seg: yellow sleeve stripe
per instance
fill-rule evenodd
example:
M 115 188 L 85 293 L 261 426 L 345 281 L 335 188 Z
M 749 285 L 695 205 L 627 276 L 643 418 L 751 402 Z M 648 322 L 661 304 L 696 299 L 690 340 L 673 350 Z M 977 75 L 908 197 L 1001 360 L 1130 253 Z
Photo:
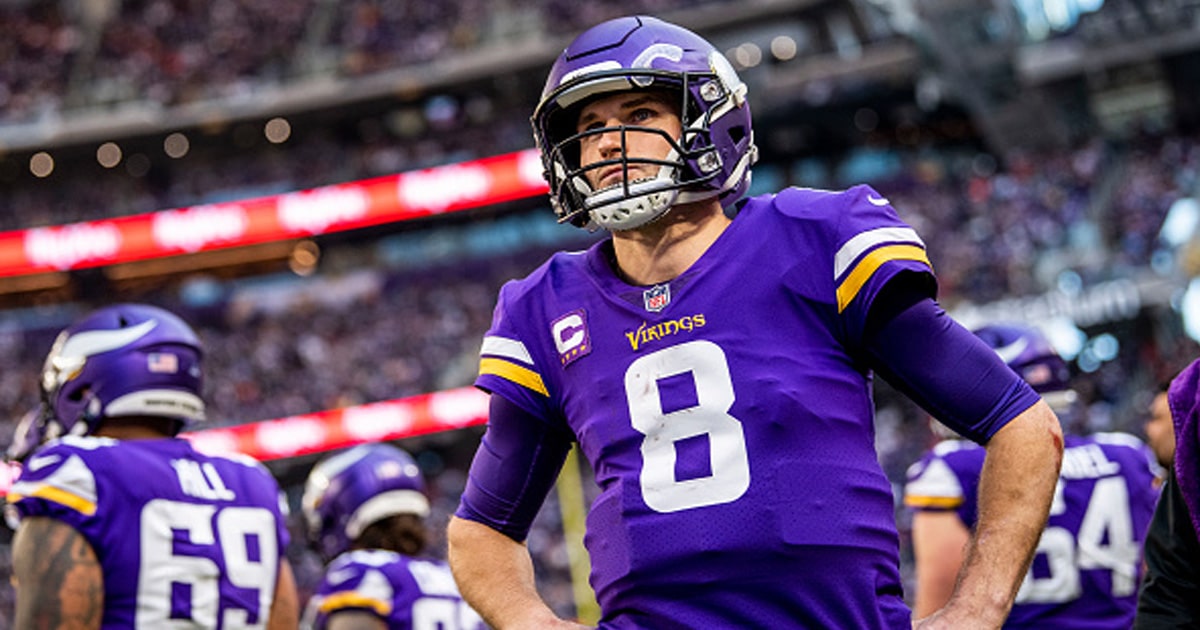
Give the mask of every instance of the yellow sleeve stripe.
M 933 269 L 924 249 L 914 245 L 898 244 L 881 247 L 870 252 L 855 266 L 837 288 L 838 312 L 843 312 L 874 273 L 886 262 L 904 260 L 921 262 Z
M 96 503 L 77 495 L 53 486 L 43 485 L 26 494 L 20 494 L 10 491 L 7 498 L 10 503 L 15 503 L 26 498 L 39 498 L 66 506 L 77 511 L 86 516 L 92 516 L 96 510 Z
M 363 608 L 370 609 L 382 617 L 388 616 L 392 610 L 392 604 L 375 598 L 365 596 L 353 591 L 344 591 L 331 594 L 323 598 L 319 606 L 319 612 L 325 614 L 338 610 L 350 608 L 362 609 Z
M 480 375 L 488 374 L 495 375 L 527 388 L 544 396 L 549 396 L 548 391 L 540 375 L 529 369 L 501 359 L 485 357 L 480 361 Z
M 905 497 L 905 505 L 910 507 L 925 508 L 940 508 L 947 509 L 956 508 L 965 501 L 962 497 L 915 496 L 914 496 L 910 495 Z

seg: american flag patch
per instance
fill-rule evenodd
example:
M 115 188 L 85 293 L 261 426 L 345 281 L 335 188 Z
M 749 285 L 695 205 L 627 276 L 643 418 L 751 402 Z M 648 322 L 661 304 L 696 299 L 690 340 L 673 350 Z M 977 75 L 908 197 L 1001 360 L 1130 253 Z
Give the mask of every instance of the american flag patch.
M 644 303 L 646 311 L 655 312 L 660 312 L 670 303 L 671 297 L 669 284 L 662 284 L 650 288 L 644 291 Z
M 177 355 L 170 353 L 156 352 L 147 354 L 147 368 L 149 372 L 156 373 L 173 374 L 179 372 L 179 364 Z

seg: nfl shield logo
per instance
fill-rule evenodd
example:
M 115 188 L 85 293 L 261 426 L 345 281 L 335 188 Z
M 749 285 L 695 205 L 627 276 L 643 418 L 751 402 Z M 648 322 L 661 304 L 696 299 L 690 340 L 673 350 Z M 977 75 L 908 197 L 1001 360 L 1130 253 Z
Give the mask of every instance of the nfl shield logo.
M 650 288 L 644 291 L 644 303 L 646 311 L 655 312 L 661 312 L 670 302 L 670 284 L 662 284 Z

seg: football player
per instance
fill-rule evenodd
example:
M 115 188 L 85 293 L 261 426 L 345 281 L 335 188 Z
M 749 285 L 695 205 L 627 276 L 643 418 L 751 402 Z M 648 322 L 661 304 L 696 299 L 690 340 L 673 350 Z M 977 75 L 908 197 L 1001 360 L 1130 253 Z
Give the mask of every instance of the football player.
M 309 474 L 302 504 L 312 546 L 330 563 L 305 613 L 305 626 L 325 630 L 415 630 L 438 628 L 442 630 L 475 630 L 483 627 L 481 618 L 461 599 L 449 568 L 444 562 L 423 556 L 429 538 L 424 520 L 430 510 L 419 468 L 406 452 L 386 444 L 361 445 L 320 461 Z
M 13 570 L 17 588 L 16 627 L 289 628 L 298 623 L 298 603 L 293 577 L 284 553 L 288 540 L 280 489 L 264 466 L 248 458 L 205 456 L 176 435 L 182 428 L 204 420 L 200 342 L 191 328 L 176 315 L 150 305 L 122 304 L 99 309 L 61 331 L 44 363 L 41 386 L 46 412 L 41 429 L 53 439 L 29 456 L 8 497 L 21 517 L 13 544 Z
M 1151 523 L 1145 546 L 1146 578 L 1140 591 L 1134 628 L 1141 630 L 1200 627 L 1200 607 L 1196 603 L 1200 598 L 1200 359 L 1192 363 L 1171 381 L 1168 391 L 1168 409 L 1173 420 L 1175 444 L 1174 460 Z
M 555 210 L 563 223 L 607 230 L 608 237 L 586 251 L 557 254 L 527 277 L 504 286 L 482 346 L 478 386 L 491 394 L 488 429 L 473 461 L 463 499 L 449 526 L 450 560 L 464 597 L 495 627 L 569 627 L 538 596 L 524 539 L 574 440 L 592 465 L 601 492 L 589 510 L 586 540 L 603 628 L 911 628 L 913 619 L 902 594 L 892 490 L 874 451 L 872 372 L 880 373 L 971 438 L 988 444 L 979 532 L 955 598 L 922 627 L 997 626 L 1007 613 L 1050 507 L 1061 451 L 1061 428 L 1048 406 L 979 340 L 947 316 L 934 300 L 936 282 L 921 240 L 879 193 L 864 185 L 840 192 L 793 188 L 743 200 L 756 154 L 747 90 L 719 49 L 683 27 L 637 15 L 605 22 L 576 37 L 554 64 L 532 120 Z
M 1141 569 L 1141 549 L 1158 494 L 1156 481 L 1161 473 L 1151 449 L 1135 436 L 1123 433 L 1074 434 L 1077 413 L 1076 392 L 1069 387 L 1070 367 L 1040 331 L 1028 326 L 990 325 L 975 332 L 1050 404 L 1066 427 L 1064 458 L 1046 529 L 1041 535 L 1033 564 L 1024 579 L 1005 628 L 1129 628 L 1133 621 Z M 937 610 L 949 599 L 963 561 L 966 545 L 979 517 L 977 488 L 985 456 L 984 448 L 970 441 L 952 438 L 940 442 L 909 469 L 904 502 L 914 510 L 912 527 L 917 583 L 914 611 L 918 616 Z
M 6 450 L 5 457 L 8 461 L 22 463 L 39 447 L 51 437 L 45 434 L 46 428 L 45 406 L 39 406 L 26 412 L 19 421 L 13 433 L 12 441 Z
M 1159 463 L 1165 470 L 1173 465 L 1175 446 L 1174 424 L 1169 406 L 1168 385 L 1162 385 L 1152 400 L 1149 410 L 1149 415 L 1144 426 L 1147 444 L 1152 448 Z

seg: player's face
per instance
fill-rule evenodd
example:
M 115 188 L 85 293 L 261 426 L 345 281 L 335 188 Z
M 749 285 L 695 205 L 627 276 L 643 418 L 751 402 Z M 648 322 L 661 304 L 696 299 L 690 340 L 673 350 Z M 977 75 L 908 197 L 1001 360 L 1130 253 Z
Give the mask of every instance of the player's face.
M 583 167 L 602 161 L 621 158 L 664 159 L 673 147 L 667 138 L 658 133 L 625 129 L 623 134 L 621 127 L 645 127 L 663 131 L 669 138 L 677 140 L 681 136 L 682 126 L 676 105 L 668 94 L 656 92 L 625 92 L 599 98 L 583 107 L 577 123 L 577 132 L 607 128 L 612 130 L 582 138 L 580 148 L 580 160 Z M 624 183 L 624 171 L 621 163 L 587 171 L 586 177 L 593 190 L 599 190 Z M 660 168 L 657 164 L 630 162 L 628 166 L 630 182 L 654 177 Z
M 1150 405 L 1150 416 L 1145 425 L 1145 429 L 1148 443 L 1161 465 L 1170 466 L 1174 456 L 1175 444 L 1174 426 L 1169 407 L 1167 393 L 1158 393 Z

